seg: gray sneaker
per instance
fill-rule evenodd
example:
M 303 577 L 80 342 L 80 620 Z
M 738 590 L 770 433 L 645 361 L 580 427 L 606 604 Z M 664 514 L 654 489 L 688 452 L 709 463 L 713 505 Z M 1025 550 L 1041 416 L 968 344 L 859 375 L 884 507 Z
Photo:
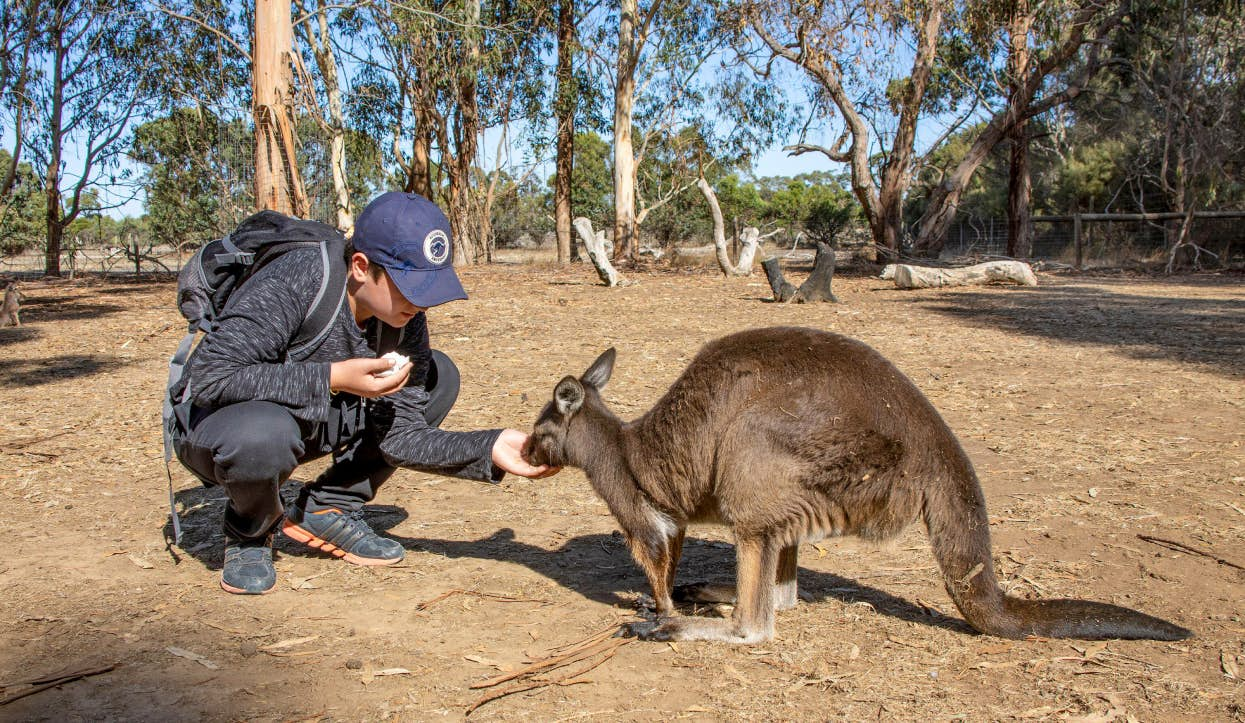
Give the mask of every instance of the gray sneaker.
M 272 534 L 258 540 L 242 541 L 227 538 L 220 585 L 225 591 L 236 594 L 263 594 L 272 590 L 276 582 L 276 573 L 273 563 Z
M 335 508 L 309 513 L 295 506 L 289 509 L 281 531 L 293 540 L 344 559 L 352 564 L 370 566 L 394 564 L 404 559 L 405 550 L 398 542 L 377 535 L 361 517 L 361 510 L 347 514 Z

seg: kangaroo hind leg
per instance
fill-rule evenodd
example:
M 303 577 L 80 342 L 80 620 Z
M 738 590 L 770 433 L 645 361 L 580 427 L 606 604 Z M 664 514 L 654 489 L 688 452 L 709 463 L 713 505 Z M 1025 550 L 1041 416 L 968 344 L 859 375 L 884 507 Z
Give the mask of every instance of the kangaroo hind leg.
M 731 620 L 694 617 L 672 617 L 649 629 L 636 631 L 645 639 L 666 641 L 683 640 L 706 640 L 750 644 L 766 641 L 773 637 L 775 602 L 775 582 L 781 550 L 774 541 L 763 538 L 748 538 L 737 541 L 737 600 Z
M 774 594 L 776 610 L 786 610 L 794 608 L 798 602 L 797 574 L 798 564 L 798 546 L 792 545 L 782 549 L 778 558 Z M 673 599 L 677 602 L 691 603 L 736 604 L 736 586 L 732 583 L 710 583 L 706 582 L 681 585 L 673 587 Z

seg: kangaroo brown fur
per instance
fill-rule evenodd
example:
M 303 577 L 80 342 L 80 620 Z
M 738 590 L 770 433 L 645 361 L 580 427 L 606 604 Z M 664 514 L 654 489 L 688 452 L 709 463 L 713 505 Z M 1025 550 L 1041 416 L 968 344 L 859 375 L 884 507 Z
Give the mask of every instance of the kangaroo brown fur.
M 20 319 L 20 303 L 24 297 L 20 290 L 16 281 L 9 284 L 4 293 L 3 300 L 0 304 L 0 327 L 11 326 L 17 327 L 21 326 Z
M 532 463 L 581 467 L 620 525 L 630 548 L 651 584 L 658 620 L 633 626 L 642 637 L 659 640 L 716 640 L 750 644 L 773 638 L 775 610 L 795 606 L 798 544 L 830 536 L 855 535 L 871 540 L 892 538 L 917 519 L 924 520 L 949 595 L 969 623 L 980 632 L 1005 637 L 1130 638 L 1176 640 L 1193 635 L 1184 628 L 1120 606 L 1079 600 L 1025 600 L 1004 595 L 994 572 L 984 496 L 971 463 L 953 433 L 918 388 L 893 365 L 863 343 L 821 330 L 779 327 L 745 331 L 708 343 L 655 406 L 634 422 L 622 422 L 605 406 L 600 393 L 612 373 L 615 351 L 609 348 L 580 378 L 564 377 L 539 417 L 523 454 Z M 736 541 L 737 591 L 709 585 L 691 588 L 698 599 L 737 601 L 731 620 L 675 616 L 671 589 L 688 523 L 722 523 L 732 528 Z

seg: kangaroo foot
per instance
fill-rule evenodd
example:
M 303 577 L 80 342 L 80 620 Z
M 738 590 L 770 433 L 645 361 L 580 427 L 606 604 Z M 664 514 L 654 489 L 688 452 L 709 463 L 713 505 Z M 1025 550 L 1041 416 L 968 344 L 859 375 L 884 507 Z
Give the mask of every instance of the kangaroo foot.
M 644 640 L 665 642 L 670 641 L 687 641 L 702 640 L 724 642 L 739 644 L 753 644 L 766 641 L 772 638 L 772 633 L 761 630 L 746 630 L 739 627 L 732 621 L 708 619 L 692 617 L 673 617 L 662 621 L 633 623 L 630 627 L 630 633 Z

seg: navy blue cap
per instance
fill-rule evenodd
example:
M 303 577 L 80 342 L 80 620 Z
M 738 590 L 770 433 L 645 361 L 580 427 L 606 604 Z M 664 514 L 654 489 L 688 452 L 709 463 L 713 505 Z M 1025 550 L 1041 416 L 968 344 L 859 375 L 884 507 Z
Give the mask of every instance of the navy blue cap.
M 453 249 L 450 226 L 447 217 L 435 203 L 415 193 L 388 192 L 373 200 L 359 215 L 355 224 L 352 242 L 355 250 L 366 255 L 369 261 L 383 266 L 403 296 L 415 306 L 427 308 L 468 297 L 453 268 Z

